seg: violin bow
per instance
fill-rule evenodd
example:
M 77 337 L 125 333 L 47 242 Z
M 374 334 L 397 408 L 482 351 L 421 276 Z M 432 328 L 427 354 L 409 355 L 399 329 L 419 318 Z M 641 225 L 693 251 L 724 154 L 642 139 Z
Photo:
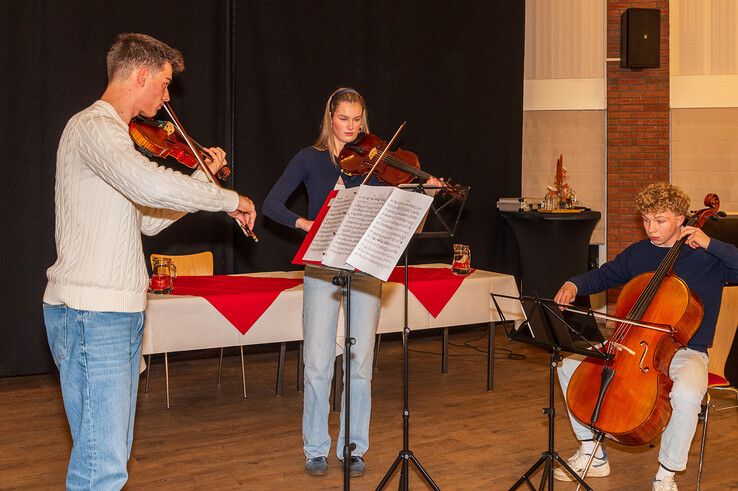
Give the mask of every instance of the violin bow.
M 396 131 L 393 137 L 388 143 L 367 174 L 365 178 L 362 182 L 362 185 L 367 184 L 368 180 L 375 170 L 377 166 L 381 161 L 400 133 L 404 128 L 406 124 L 405 120 Z
M 200 152 L 196 150 L 194 142 L 190 136 L 186 133 L 174 112 L 168 103 L 164 101 L 163 106 L 170 117 L 175 127 L 187 144 L 198 162 L 199 167 L 206 175 L 210 181 L 212 183 L 220 187 L 220 185 L 212 172 L 202 159 Z M 260 241 L 253 231 L 240 222 L 237 218 L 233 217 L 236 222 L 245 235 L 247 237 L 251 238 L 256 242 Z

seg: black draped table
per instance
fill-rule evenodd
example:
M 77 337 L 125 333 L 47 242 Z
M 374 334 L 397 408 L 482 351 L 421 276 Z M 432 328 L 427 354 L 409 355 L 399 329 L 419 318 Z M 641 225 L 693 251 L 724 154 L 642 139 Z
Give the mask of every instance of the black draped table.
M 544 213 L 536 211 L 527 212 L 499 212 L 510 225 L 517 240 L 521 267 L 521 293 L 527 295 L 536 295 L 546 298 L 552 298 L 565 280 L 587 271 L 589 262 L 589 244 L 592 233 L 601 216 L 599 211 L 584 211 L 576 213 Z

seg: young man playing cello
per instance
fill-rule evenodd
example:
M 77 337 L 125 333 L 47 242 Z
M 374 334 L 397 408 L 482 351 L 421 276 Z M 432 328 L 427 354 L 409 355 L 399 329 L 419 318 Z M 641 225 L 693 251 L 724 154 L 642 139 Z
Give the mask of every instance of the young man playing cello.
M 598 269 L 575 277 L 564 283 L 554 298 L 558 304 L 569 304 L 578 295 L 588 295 L 620 286 L 642 273 L 656 270 L 672 246 L 684 236 L 686 241 L 673 267 L 674 273 L 686 282 L 687 286 L 702 302 L 704 309 L 702 321 L 687 347 L 676 352 L 669 368 L 669 376 L 673 381 L 670 397 L 672 413 L 661 439 L 658 470 L 652 484 L 654 491 L 677 490 L 674 473 L 685 469 L 703 398 L 707 388 L 708 359 L 707 348 L 712 344 L 724 283 L 738 281 L 738 251 L 735 246 L 708 237 L 701 229 L 683 225 L 689 208 L 689 197 L 677 187 L 667 183 L 656 183 L 648 186 L 639 193 L 636 200 L 648 238 L 632 244 L 615 258 Z M 581 446 L 567 462 L 580 476 L 596 446 L 591 430 L 570 414 L 571 425 Z M 571 376 L 584 358 L 578 355 L 565 358 L 558 370 L 560 384 L 565 396 Z M 599 446 L 585 478 L 607 476 L 610 472 L 609 461 L 603 448 Z M 556 468 L 554 474 L 555 479 L 566 481 L 574 480 L 562 468 Z
M 62 394 L 73 441 L 66 482 L 67 489 L 121 489 L 127 480 L 127 463 L 131 451 L 148 280 L 140 234 L 154 235 L 187 213 L 202 210 L 226 212 L 251 229 L 256 213 L 251 199 L 202 181 L 204 173 L 187 176 L 156 165 L 135 150 L 128 132 L 128 122 L 138 114 L 152 118 L 169 98 L 168 87 L 173 75 L 185 69 L 181 53 L 154 38 L 140 34 L 120 34 L 107 54 L 108 84 L 102 98 L 70 119 L 58 146 L 55 192 L 56 221 L 55 226 L 57 261 L 47 270 L 48 282 L 42 301 L 49 346 L 60 373 Z M 225 164 L 225 151 L 211 147 L 206 162 L 214 173 Z

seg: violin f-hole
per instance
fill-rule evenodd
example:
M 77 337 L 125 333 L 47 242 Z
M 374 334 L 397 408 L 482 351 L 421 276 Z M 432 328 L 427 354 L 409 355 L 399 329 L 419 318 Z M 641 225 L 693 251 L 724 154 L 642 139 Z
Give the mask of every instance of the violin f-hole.
M 648 373 L 649 369 L 649 367 L 644 367 L 643 364 L 644 361 L 649 347 L 647 342 L 642 340 L 639 344 L 644 347 L 644 349 L 639 362 L 639 369 L 644 373 Z

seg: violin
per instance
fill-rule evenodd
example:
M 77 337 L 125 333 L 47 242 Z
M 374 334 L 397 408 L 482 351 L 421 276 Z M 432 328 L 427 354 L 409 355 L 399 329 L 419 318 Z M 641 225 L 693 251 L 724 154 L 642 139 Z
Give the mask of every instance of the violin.
M 664 430 L 671 416 L 669 396 L 673 382 L 668 375 L 672 359 L 677 350 L 686 346 L 701 324 L 703 315 L 702 302 L 672 270 L 682 246 L 687 240 L 686 235 L 673 245 L 655 272 L 643 273 L 630 280 L 622 289 L 617 300 L 615 314 L 620 320 L 606 346 L 610 361 L 587 357 L 574 372 L 567 389 L 567 404 L 571 412 L 578 420 L 615 440 L 628 445 L 640 445 L 652 441 Z M 685 225 L 700 228 L 709 217 L 719 214 L 719 197 L 709 193 L 704 200 L 706 208 L 693 213 Z
M 191 168 L 199 168 L 212 184 L 222 187 L 218 179 L 225 180 L 230 176 L 230 169 L 224 166 L 219 170 L 216 178 L 204 161 L 208 156 L 204 151 L 204 147 L 194 141 L 185 131 L 168 103 L 164 102 L 163 106 L 172 121 L 161 121 L 140 117 L 136 117 L 129 122 L 129 134 L 133 141 L 144 155 L 164 158 L 171 157 Z M 258 238 L 253 232 L 234 217 L 235 221 L 246 236 L 258 243 Z
M 392 151 L 387 150 L 388 144 L 373 134 L 360 132 L 354 141 L 345 144 L 338 157 L 338 162 L 342 171 L 349 176 L 364 175 L 373 170 L 378 179 L 388 185 L 397 186 L 410 183 L 416 178 L 428 180 L 432 175 L 421 170 L 418 156 L 412 152 L 400 149 Z M 461 199 L 466 191 L 464 187 L 445 182 L 442 189 L 454 197 Z
M 137 116 L 129 122 L 129 134 L 134 142 L 146 156 L 164 158 L 171 157 L 186 166 L 193 169 L 198 168 L 198 160 L 186 141 L 177 131 L 172 122 L 152 119 Z M 217 178 L 224 182 L 231 174 L 229 167 L 225 166 L 218 171 Z M 205 152 L 200 144 L 192 140 L 200 158 L 204 160 L 209 157 Z

